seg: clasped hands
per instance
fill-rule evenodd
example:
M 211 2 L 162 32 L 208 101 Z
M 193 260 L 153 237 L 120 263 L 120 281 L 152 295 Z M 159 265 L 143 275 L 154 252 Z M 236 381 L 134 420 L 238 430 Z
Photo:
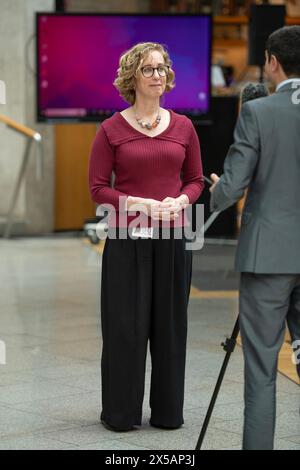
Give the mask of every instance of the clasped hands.
M 166 197 L 163 201 L 159 201 L 154 199 L 148 198 L 143 198 L 131 196 L 127 197 L 127 211 L 141 211 L 155 220 L 168 220 L 166 221 L 175 220 L 179 216 L 179 212 L 184 209 L 189 205 L 189 199 L 187 195 L 182 195 L 177 198 L 170 197 Z

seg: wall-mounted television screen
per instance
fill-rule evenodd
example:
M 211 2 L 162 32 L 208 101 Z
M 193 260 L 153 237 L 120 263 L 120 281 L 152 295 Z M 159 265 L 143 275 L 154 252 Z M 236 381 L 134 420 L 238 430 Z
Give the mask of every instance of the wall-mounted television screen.
M 167 46 L 173 65 L 176 86 L 171 92 L 164 95 L 161 105 L 169 109 L 197 118 L 208 116 L 210 104 L 211 38 L 212 20 L 210 15 L 189 15 L 115 14 L 37 13 L 36 21 L 37 37 L 37 118 L 38 122 L 79 121 L 100 121 L 110 115 L 129 106 L 119 95 L 118 91 L 112 84 L 116 76 L 120 56 L 136 43 L 149 41 L 161 43 Z

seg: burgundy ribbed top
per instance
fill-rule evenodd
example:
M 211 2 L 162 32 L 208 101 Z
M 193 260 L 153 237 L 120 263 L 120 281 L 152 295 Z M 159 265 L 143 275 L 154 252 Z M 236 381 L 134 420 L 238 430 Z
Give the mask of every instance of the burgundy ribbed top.
M 92 199 L 97 203 L 103 205 L 110 204 L 116 208 L 116 221 L 113 216 L 109 216 L 109 224 L 112 228 L 116 226 L 125 227 L 141 213 L 129 215 L 124 211 L 125 199 L 129 196 L 151 198 L 161 201 L 167 197 L 177 197 L 184 193 L 188 196 L 190 204 L 194 203 L 199 197 L 204 187 L 199 140 L 191 120 L 170 110 L 170 122 L 168 127 L 156 137 L 150 137 L 133 128 L 119 112 L 104 121 L 101 125 L 94 139 L 91 149 L 89 167 L 89 185 Z M 138 225 L 157 227 L 166 224 L 142 214 L 142 222 Z M 171 226 L 191 225 L 181 211 L 179 216 L 175 221 L 171 222 Z M 115 175 L 114 187 L 111 187 L 111 175 L 113 171 Z

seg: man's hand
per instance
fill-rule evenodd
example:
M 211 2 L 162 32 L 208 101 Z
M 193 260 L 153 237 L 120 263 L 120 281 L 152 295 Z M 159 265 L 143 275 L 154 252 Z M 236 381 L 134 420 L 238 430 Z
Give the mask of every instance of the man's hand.
M 209 189 L 210 192 L 212 193 L 214 190 L 216 186 L 220 179 L 220 178 L 217 174 L 213 173 L 210 176 L 210 177 L 213 182 L 213 183 Z

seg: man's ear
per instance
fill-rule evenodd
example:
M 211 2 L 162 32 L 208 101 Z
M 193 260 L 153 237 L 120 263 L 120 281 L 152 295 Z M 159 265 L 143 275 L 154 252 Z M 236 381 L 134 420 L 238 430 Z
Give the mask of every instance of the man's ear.
M 274 72 L 278 71 L 279 65 L 280 65 L 278 61 L 278 60 L 275 55 L 271 55 L 271 64 L 272 72 Z

